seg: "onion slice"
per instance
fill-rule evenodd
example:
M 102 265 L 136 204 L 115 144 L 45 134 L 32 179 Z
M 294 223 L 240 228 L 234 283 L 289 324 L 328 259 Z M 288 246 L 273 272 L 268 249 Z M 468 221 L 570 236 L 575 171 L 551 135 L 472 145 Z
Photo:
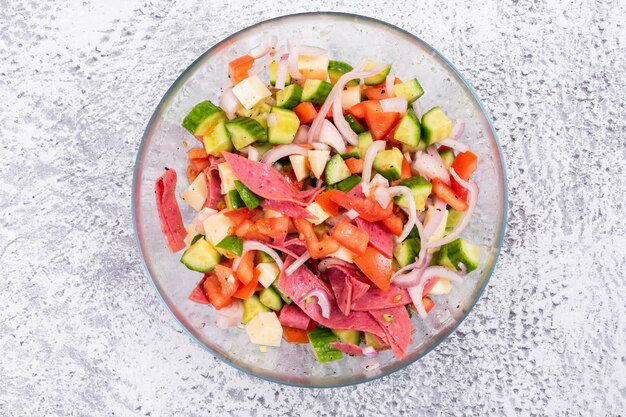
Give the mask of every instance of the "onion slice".
M 243 244 L 243 248 L 241 257 L 237 257 L 234 261 L 232 267 L 233 271 L 237 269 L 242 257 L 250 250 L 258 250 L 264 252 L 273 258 L 277 265 L 280 271 L 283 269 L 283 263 L 280 257 L 276 251 L 268 246 L 264 244 L 257 241 L 250 240 L 246 240 Z
M 376 357 L 378 354 L 374 347 L 371 346 L 367 346 L 362 349 L 362 351 L 364 356 L 370 358 Z
M 416 99 L 412 104 L 412 108 L 415 113 L 417 117 L 417 118 L 421 120 L 422 114 L 421 110 L 421 106 L 419 102 L 419 99 Z
M 206 219 L 217 212 L 217 211 L 208 207 L 204 207 L 193 219 L 191 222 L 195 227 L 196 231 L 201 234 L 205 234 L 205 229 L 204 231 L 203 223 Z
M 235 299 L 231 304 L 221 309 L 216 311 L 216 323 L 217 327 L 222 328 L 234 327 L 240 324 L 244 313 L 243 308 L 243 303 L 239 300 Z
M 308 260 L 312 257 L 311 256 L 309 252 L 307 251 L 293 262 L 285 271 L 286 275 L 290 275 L 294 272 Z
M 294 36 L 288 40 L 288 50 L 289 50 L 287 63 L 290 75 L 295 79 L 303 78 L 298 68 L 298 57 L 300 53 L 300 39 Z
M 374 196 L 375 200 L 379 203 L 381 207 L 387 207 L 391 201 L 391 196 L 388 188 L 381 184 L 378 184 L 374 189 Z
M 353 265 L 343 260 L 337 258 L 329 257 L 328 257 L 321 260 L 318 265 L 317 268 L 320 272 L 323 272 L 332 267 L 340 265 L 340 266 L 353 267 Z
M 319 142 L 324 143 L 330 146 L 335 149 L 338 153 L 342 154 L 346 153 L 346 148 L 344 140 L 342 136 L 337 129 L 333 123 L 326 119 L 323 119 L 322 126 L 319 135 Z
M 381 107 L 383 112 L 392 112 L 405 113 L 407 109 L 408 103 L 406 98 L 400 97 L 391 98 L 380 100 Z
M 274 59 L 272 56 L 268 56 L 256 62 L 255 62 L 248 72 L 250 75 L 254 75 L 259 73 L 269 66 L 270 64 Z
M 374 141 L 369 147 L 366 152 L 364 159 L 363 169 L 362 174 L 362 190 L 365 195 L 369 195 L 369 188 L 373 165 L 374 160 L 377 154 L 385 149 L 386 143 L 385 141 Z
M 403 194 L 408 202 L 409 206 L 408 211 L 408 218 L 407 222 L 404 226 L 403 230 L 401 234 L 398 238 L 398 242 L 402 242 L 409 234 L 413 228 L 417 221 L 416 205 L 411 191 L 408 187 L 404 186 L 396 186 L 388 188 L 389 194 L 393 196 Z
M 327 54 L 328 50 L 318 47 L 311 46 L 305 45 L 300 45 L 299 48 L 299 52 L 301 55 L 310 56 L 319 56 Z
M 387 97 L 392 98 L 395 96 L 393 91 L 393 87 L 395 82 L 395 75 L 394 75 L 390 73 L 390 74 L 387 75 L 385 82 L 385 88 L 387 96 Z M 405 110 L 406 112 L 406 107 Z
M 321 309 L 321 313 L 324 318 L 329 318 L 330 314 L 330 307 L 331 309 L 330 301 L 326 293 L 322 290 L 318 288 L 311 291 L 303 297 L 302 297 L 301 301 L 307 298 L 312 297 L 316 297 L 319 305 Z
M 293 142 L 295 144 L 302 144 L 307 143 L 307 138 L 308 132 L 310 128 L 306 125 L 300 125 L 300 126 L 297 131 Z
M 270 35 L 266 34 L 263 38 L 260 44 L 256 46 L 250 50 L 249 54 L 252 58 L 257 59 L 266 55 L 276 46 L 277 40 L 277 35 Z
M 465 123 L 462 119 L 458 119 L 452 129 L 452 131 L 450 135 L 450 139 L 456 140 L 460 139 L 460 138 L 464 132 L 465 124 Z
M 278 115 L 275 113 L 270 113 L 267 117 L 267 123 L 268 127 L 274 127 L 278 122 Z
M 295 144 L 287 144 L 285 145 L 281 145 L 275 146 L 270 150 L 263 155 L 261 162 L 269 165 L 273 165 L 277 161 L 282 158 L 292 155 L 298 154 L 299 155 L 307 155 L 308 150 L 299 145 Z
M 445 202 L 438 197 L 435 197 L 434 204 L 434 208 L 435 210 L 433 215 L 427 225 L 424 226 L 424 232 L 427 239 L 429 239 L 432 235 L 441 222 L 444 215 L 444 211 L 445 211 L 447 207 Z
M 475 183 L 466 181 L 460 178 L 453 168 L 451 168 L 450 172 L 452 176 L 457 182 L 460 185 L 469 191 L 469 198 L 468 207 L 460 223 L 456 226 L 452 232 L 443 238 L 433 242 L 428 243 L 428 248 L 437 248 L 454 240 L 459 236 L 469 223 L 470 220 L 476 208 L 479 191 L 478 187 Z
M 278 63 L 276 78 L 275 84 L 275 88 L 279 89 L 283 89 L 285 87 L 288 67 L 288 55 L 282 55 Z
M 254 147 L 253 146 L 250 146 L 246 147 L 248 159 L 254 161 L 258 161 L 259 159 L 259 154 L 258 150 Z
M 441 145 L 446 146 L 453 149 L 458 152 L 465 152 L 469 150 L 469 146 L 455 139 L 449 138 L 447 138 L 442 140 L 437 144 Z
M 425 269 L 422 274 L 416 273 L 414 274 L 410 273 L 397 277 L 393 282 L 393 284 L 401 288 L 406 288 L 418 286 L 423 282 L 424 284 L 429 280 L 433 278 L 443 278 L 448 279 L 452 282 L 458 284 L 462 283 L 462 275 L 444 266 L 432 266 Z M 416 268 L 413 272 L 419 272 Z
M 434 178 L 438 178 L 448 184 L 450 184 L 449 174 L 448 171 L 439 157 L 439 162 L 434 156 L 419 151 L 415 156 L 413 166 L 414 170 L 431 181 Z
M 241 105 L 239 101 L 233 92 L 231 87 L 227 87 L 223 92 L 219 100 L 219 104 L 222 109 L 226 114 L 229 119 L 235 118 L 235 113 Z

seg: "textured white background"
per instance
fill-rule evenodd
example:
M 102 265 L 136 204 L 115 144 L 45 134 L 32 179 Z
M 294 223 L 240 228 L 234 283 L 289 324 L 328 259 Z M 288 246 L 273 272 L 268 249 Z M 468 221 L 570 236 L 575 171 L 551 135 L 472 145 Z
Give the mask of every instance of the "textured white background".
M 50 1 L 0 0 L 0 416 L 84 415 L 349 416 L 544 415 L 624 416 L 626 407 L 626 321 L 624 269 L 626 262 L 626 110 L 626 6 L 620 1 L 550 2 L 515 0 L 395 2 L 388 1 L 322 1 L 306 6 L 283 0 L 266 5 L 261 1 Z M 380 18 L 422 37 L 452 61 L 475 87 L 493 116 L 508 165 L 510 198 L 509 225 L 501 259 L 483 298 L 457 332 L 423 360 L 389 377 L 365 385 L 331 390 L 308 390 L 285 387 L 249 377 L 212 358 L 177 328 L 147 282 L 133 243 L 130 212 L 131 173 L 138 143 L 152 111 L 170 84 L 198 55 L 230 33 L 269 17 L 305 10 L 351 11 Z

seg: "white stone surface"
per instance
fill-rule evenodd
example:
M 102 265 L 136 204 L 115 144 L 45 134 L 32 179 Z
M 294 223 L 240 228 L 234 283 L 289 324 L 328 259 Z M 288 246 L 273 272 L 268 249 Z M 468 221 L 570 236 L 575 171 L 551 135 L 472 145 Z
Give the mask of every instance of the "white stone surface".
M 152 415 L 279 416 L 409 416 L 546 415 L 623 416 L 626 409 L 626 221 L 626 110 L 626 13 L 623 1 L 531 1 L 517 0 L 392 2 L 388 1 L 320 1 L 313 4 L 281 0 L 270 2 L 85 0 L 40 2 L 0 0 L 0 277 L 0 416 Z M 209 356 L 177 327 L 148 284 L 134 246 L 130 212 L 131 177 L 135 153 L 148 118 L 170 84 L 199 54 L 232 32 L 269 17 L 304 10 L 350 11 L 380 18 L 420 36 L 449 58 L 474 86 L 492 114 L 507 158 L 510 196 L 509 224 L 502 256 L 484 296 L 457 332 L 423 360 L 396 374 L 368 384 L 332 390 L 310 390 L 285 387 L 249 377 Z

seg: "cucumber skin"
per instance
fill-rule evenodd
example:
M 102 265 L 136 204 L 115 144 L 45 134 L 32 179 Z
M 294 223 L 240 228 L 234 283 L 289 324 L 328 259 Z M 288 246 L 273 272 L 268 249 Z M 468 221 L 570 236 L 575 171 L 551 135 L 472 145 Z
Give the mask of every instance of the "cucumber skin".
M 226 128 L 230 136 L 234 147 L 238 150 L 251 144 L 258 141 L 265 141 L 267 138 L 267 133 L 265 128 L 257 121 L 249 117 L 241 116 L 243 117 L 238 117 L 225 123 Z
M 264 289 L 259 293 L 259 299 L 262 304 L 271 309 L 277 312 L 281 310 L 283 305 L 282 299 L 278 293 L 271 286 Z
M 197 130 L 207 121 L 208 118 L 216 118 L 215 123 L 223 120 L 227 120 L 226 116 L 222 109 L 211 102 L 207 100 L 196 105 L 183 120 L 182 126 L 193 135 L 202 135 L 205 133 Z
M 277 92 L 276 97 L 276 107 L 287 109 L 291 110 L 299 104 L 301 100 L 303 88 L 297 84 L 292 84 L 284 89 Z
M 194 242 L 183 254 L 180 260 L 187 268 L 194 271 L 206 273 L 212 271 L 216 265 L 220 262 L 221 256 L 211 244 L 203 238 L 199 239 L 194 238 Z M 195 259 L 201 257 L 204 259 Z
M 268 128 L 268 142 L 273 145 L 286 144 L 292 143 L 300 126 L 300 121 L 296 114 L 291 110 L 281 108 L 277 107 L 273 107 L 270 114 L 276 114 L 278 119 L 276 125 Z
M 418 118 L 413 109 L 409 108 L 398 124 L 394 134 L 394 139 L 404 144 L 417 147 L 419 144 L 421 137 L 421 126 Z
M 392 148 L 392 149 L 383 151 L 377 154 L 373 164 L 374 169 L 389 181 L 394 181 L 400 179 L 404 157 L 401 151 L 397 148 Z
M 351 174 L 341 155 L 335 154 L 330 159 L 327 164 L 325 168 L 325 174 L 326 184 L 331 185 L 337 183 L 351 176 Z
M 468 273 L 477 269 L 480 258 L 480 248 L 477 246 L 461 238 L 458 238 L 453 241 L 443 246 L 439 251 L 444 251 L 455 270 L 458 270 L 458 263 L 462 262 L 466 267 Z M 477 257 L 476 255 L 468 252 L 477 252 Z
M 405 97 L 409 104 L 413 102 L 424 94 L 424 90 L 418 81 L 415 78 L 400 84 L 394 85 L 393 90 L 395 96 L 400 97 Z
M 346 63 L 340 61 L 330 60 L 328 66 L 329 79 L 334 86 L 339 78 L 343 75 L 353 70 L 352 66 Z M 354 86 L 359 84 L 359 80 L 355 79 L 350 81 L 346 83 L 345 87 L 349 87 Z
M 263 198 L 259 196 L 254 193 L 246 186 L 240 181 L 236 179 L 235 184 L 236 189 L 244 203 L 249 210 L 252 210 L 259 206 L 264 200 Z
M 326 81 L 316 80 L 306 80 L 304 86 L 301 101 L 304 102 L 310 102 L 315 105 L 323 105 L 327 97 L 332 89 L 332 84 Z M 307 83 L 317 85 L 317 87 L 312 91 L 308 88 Z
M 246 324 L 251 320 L 260 312 L 268 312 L 273 311 L 261 303 L 257 295 L 252 295 L 250 298 L 242 300 L 243 302 L 244 313 L 241 322 L 244 324 Z
M 362 124 L 351 115 L 350 114 L 346 114 L 344 118 L 348 123 L 351 128 L 357 135 L 366 132 L 367 130 Z
M 232 253 L 240 258 L 242 256 L 243 248 L 243 242 L 240 238 L 233 236 L 227 236 L 221 241 L 216 245 L 216 247 L 227 251 Z
M 307 332 L 310 344 L 315 355 L 319 362 L 323 363 L 336 360 L 342 359 L 343 355 L 340 351 L 332 347 L 330 343 L 338 340 L 336 335 L 328 329 L 319 329 L 319 328 Z

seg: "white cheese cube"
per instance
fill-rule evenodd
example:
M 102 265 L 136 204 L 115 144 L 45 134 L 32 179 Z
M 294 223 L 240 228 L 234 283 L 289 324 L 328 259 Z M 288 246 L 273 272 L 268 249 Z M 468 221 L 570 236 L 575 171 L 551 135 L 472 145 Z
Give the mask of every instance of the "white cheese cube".
M 203 223 L 206 238 L 214 247 L 225 238 L 233 233 L 235 226 L 232 220 L 224 215 L 223 213 L 219 212 L 207 218 Z
M 340 259 L 349 263 L 354 263 L 354 261 L 357 256 L 357 254 L 351 251 L 343 246 L 341 246 L 338 250 L 328 256 Z
M 302 155 L 290 155 L 289 158 L 294 172 L 298 181 L 302 181 L 304 179 L 309 177 L 309 173 L 310 171 L 307 164 L 307 160 L 306 156 Z
M 359 85 L 348 87 L 342 91 L 342 107 L 344 110 L 349 108 L 361 102 L 361 88 L 362 87 Z
M 436 283 L 433 287 L 429 292 L 430 295 L 442 295 L 447 294 L 451 291 L 452 287 L 452 286 L 449 280 L 444 278 L 439 278 Z
M 218 171 L 221 181 L 221 194 L 226 195 L 230 191 L 236 189 L 235 182 L 237 179 L 232 170 L 230 166 L 226 161 L 222 163 L 218 164 Z
M 314 219 L 307 219 L 313 223 L 314 225 L 318 225 L 324 222 L 324 221 L 331 216 L 316 202 L 314 202 L 305 208 L 311 215 L 315 217 Z
M 304 55 L 300 55 L 298 58 L 298 69 L 304 79 L 317 79 L 326 81 L 328 77 L 328 69 L 329 59 L 327 55 L 310 56 Z
M 255 268 L 258 275 L 258 282 L 262 284 L 267 289 L 276 279 L 280 273 L 280 270 L 275 262 L 270 262 L 268 263 L 262 263 L 258 264 Z
M 246 331 L 251 342 L 255 344 L 267 346 L 280 346 L 283 330 L 277 316 L 274 312 L 260 312 L 249 322 L 245 326 Z
M 448 216 L 448 211 L 444 209 L 443 211 L 443 215 L 439 224 L 431 236 L 428 242 L 433 242 L 440 239 L 444 237 L 445 230 Z M 424 220 L 424 227 L 428 227 L 429 222 L 432 221 L 433 217 L 437 210 L 434 206 L 429 206 L 426 212 Z M 433 253 L 437 251 L 437 248 L 428 249 L 428 253 Z
M 182 199 L 186 201 L 194 210 L 199 211 L 203 208 L 205 202 L 208 195 L 208 191 L 206 183 L 206 176 L 202 173 L 196 177 L 196 178 L 189 186 L 181 195 Z
M 316 178 L 320 178 L 324 171 L 326 165 L 330 157 L 330 151 L 326 150 L 309 150 L 307 153 L 309 163 L 311 170 Z
M 256 74 L 243 80 L 234 86 L 232 90 L 234 94 L 245 109 L 250 110 L 260 101 L 271 96 L 271 92 Z

